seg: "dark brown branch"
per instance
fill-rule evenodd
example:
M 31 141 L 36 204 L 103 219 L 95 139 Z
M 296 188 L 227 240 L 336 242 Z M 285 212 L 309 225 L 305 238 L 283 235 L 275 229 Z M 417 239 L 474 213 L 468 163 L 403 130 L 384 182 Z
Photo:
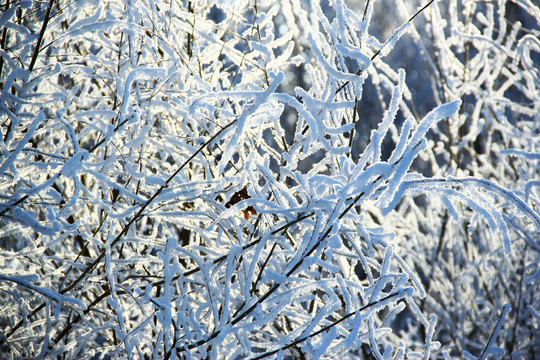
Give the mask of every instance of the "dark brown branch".
M 32 71 L 34 67 L 39 53 L 41 49 L 40 49 L 45 33 L 50 17 L 51 10 L 54 2 L 54 0 L 50 0 L 49 3 L 48 7 L 46 11 L 45 16 L 37 43 L 35 47 L 33 55 L 29 66 L 29 70 Z

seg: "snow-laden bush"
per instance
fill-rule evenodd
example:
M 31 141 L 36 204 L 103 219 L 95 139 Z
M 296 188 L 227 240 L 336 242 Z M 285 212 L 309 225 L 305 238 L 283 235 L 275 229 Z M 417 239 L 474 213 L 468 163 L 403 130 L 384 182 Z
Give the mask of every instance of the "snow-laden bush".
M 529 1 L 430 1 L 415 8 L 401 0 L 365 1 L 354 11 L 341 1 L 320 4 L 314 1 L 48 1 L 5 1 L 0 18 L 0 352 L 4 358 L 322 358 L 532 358 L 540 349 L 540 220 L 539 167 L 540 101 L 540 9 Z M 398 18 L 390 32 L 381 26 Z

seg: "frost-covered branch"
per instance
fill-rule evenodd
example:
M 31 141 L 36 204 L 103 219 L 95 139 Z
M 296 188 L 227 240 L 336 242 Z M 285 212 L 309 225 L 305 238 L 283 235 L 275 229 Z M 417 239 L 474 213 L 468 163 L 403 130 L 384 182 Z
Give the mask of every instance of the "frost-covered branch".
M 539 76 L 538 7 L 529 1 L 505 2 L 371 0 L 360 3 L 305 1 L 163 1 L 41 2 L 16 0 L 0 4 L 0 263 L 0 353 L 13 358 L 281 358 L 429 358 L 506 356 L 529 357 L 538 350 L 533 340 L 539 311 L 535 298 L 540 278 L 538 155 Z

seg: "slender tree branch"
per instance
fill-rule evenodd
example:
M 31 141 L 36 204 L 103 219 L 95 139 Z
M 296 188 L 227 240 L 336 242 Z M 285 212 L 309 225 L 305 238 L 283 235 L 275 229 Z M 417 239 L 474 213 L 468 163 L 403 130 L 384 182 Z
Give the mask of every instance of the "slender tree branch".
M 41 49 L 40 49 L 45 33 L 50 17 L 51 10 L 54 3 L 54 0 L 50 0 L 49 3 L 48 7 L 46 11 L 44 19 L 38 40 L 37 41 L 31 61 L 29 66 L 29 70 L 32 71 L 36 62 L 39 53 Z

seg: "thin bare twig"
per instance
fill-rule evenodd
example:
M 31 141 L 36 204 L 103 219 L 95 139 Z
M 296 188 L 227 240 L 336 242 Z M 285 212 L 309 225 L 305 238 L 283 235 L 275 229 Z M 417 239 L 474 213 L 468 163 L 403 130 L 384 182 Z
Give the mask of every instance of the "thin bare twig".
M 408 19 L 406 23 L 413 21 L 418 15 L 431 5 L 434 1 L 435 0 L 430 0 L 428 3 L 421 8 L 413 15 Z M 382 50 L 386 45 L 387 41 L 384 45 L 373 54 L 370 58 L 371 62 L 376 58 L 377 58 Z M 337 94 L 343 90 L 350 82 L 351 81 L 347 81 L 339 87 L 336 91 L 335 94 Z M 361 68 L 356 72 L 356 75 L 360 76 L 363 72 L 364 70 L 365 69 Z
M 54 2 L 54 0 L 50 0 L 49 3 L 48 7 L 46 11 L 45 16 L 40 33 L 39 37 L 37 41 L 31 61 L 29 66 L 29 70 L 32 71 L 34 67 L 37 60 L 38 55 L 40 51 L 41 44 L 43 40 L 45 33 L 50 17 L 51 10 Z

